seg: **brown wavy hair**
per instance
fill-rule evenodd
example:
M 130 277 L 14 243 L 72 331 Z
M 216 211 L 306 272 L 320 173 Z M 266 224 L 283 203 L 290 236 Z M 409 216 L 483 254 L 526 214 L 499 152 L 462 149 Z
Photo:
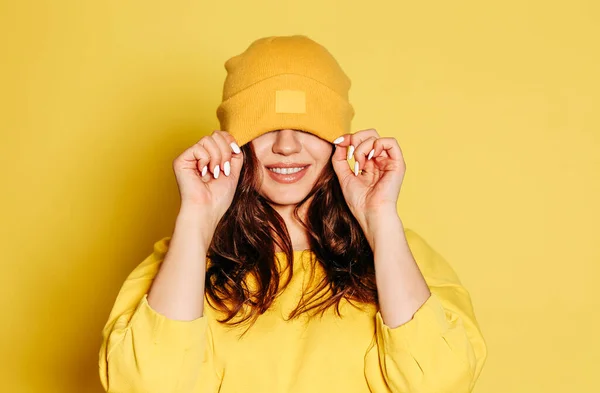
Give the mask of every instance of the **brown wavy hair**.
M 292 273 L 282 280 L 282 273 L 275 259 L 275 244 L 285 253 L 288 271 L 293 271 L 293 246 L 284 220 L 260 193 L 262 170 L 251 143 L 247 143 L 241 148 L 244 153 L 244 161 L 232 203 L 219 222 L 207 253 L 208 263 L 205 286 L 209 304 L 215 309 L 225 312 L 220 322 L 235 325 L 247 322 L 251 324 L 270 307 L 274 300 L 289 284 Z M 348 207 L 332 165 L 331 156 L 314 186 L 307 196 L 296 205 L 293 214 L 309 234 L 309 246 L 315 257 L 312 261 L 322 266 L 323 279 L 308 292 L 303 294 L 296 308 L 289 314 L 288 318 L 295 318 L 306 312 L 310 315 L 323 314 L 329 307 L 335 307 L 336 314 L 340 315 L 340 302 L 344 297 L 354 306 L 354 302 L 376 304 L 377 300 L 373 253 L 360 226 Z M 307 202 L 305 222 L 298 214 L 299 208 Z M 249 285 L 248 277 L 253 278 L 254 285 Z

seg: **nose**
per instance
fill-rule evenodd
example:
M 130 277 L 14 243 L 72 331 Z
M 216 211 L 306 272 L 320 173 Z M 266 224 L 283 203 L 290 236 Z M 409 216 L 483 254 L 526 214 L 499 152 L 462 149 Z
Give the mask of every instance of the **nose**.
M 276 131 L 276 137 L 272 149 L 274 153 L 285 155 L 288 155 L 296 153 L 300 151 L 302 146 L 298 138 L 298 131 L 291 129 L 284 129 Z

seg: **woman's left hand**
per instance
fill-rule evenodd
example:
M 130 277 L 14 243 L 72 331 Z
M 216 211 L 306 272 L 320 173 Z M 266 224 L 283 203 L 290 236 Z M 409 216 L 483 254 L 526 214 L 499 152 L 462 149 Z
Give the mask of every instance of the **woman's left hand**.
M 368 228 L 369 218 L 378 218 L 383 214 L 389 214 L 396 211 L 397 200 L 404 177 L 406 167 L 400 147 L 396 139 L 392 137 L 380 137 L 375 129 L 367 129 L 351 134 L 342 135 L 344 140 L 334 146 L 335 151 L 332 158 L 332 164 L 339 180 L 344 197 L 351 211 L 363 228 Z M 355 160 L 354 172 L 351 170 L 348 161 L 352 155 Z

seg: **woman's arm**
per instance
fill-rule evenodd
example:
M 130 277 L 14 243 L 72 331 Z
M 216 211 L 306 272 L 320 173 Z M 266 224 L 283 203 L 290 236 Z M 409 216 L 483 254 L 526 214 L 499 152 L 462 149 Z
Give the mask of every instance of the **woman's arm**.
M 375 387 L 382 384 L 395 392 L 415 391 L 464 393 L 471 392 L 481 372 L 487 357 L 487 348 L 475 316 L 470 296 L 447 261 L 416 233 L 403 227 L 396 215 L 390 213 L 380 220 L 383 230 L 369 239 L 375 252 L 376 277 L 381 309 L 376 315 L 377 357 L 372 352 L 368 358 L 365 371 L 374 392 L 390 390 Z
M 381 315 L 385 324 L 391 328 L 396 327 L 410 320 L 416 311 L 423 305 L 430 295 L 430 291 L 424 278 L 412 254 L 404 233 L 404 227 L 395 208 L 377 214 L 368 218 L 367 224 L 369 229 L 365 233 L 373 251 L 378 295 Z
M 163 238 L 154 244 L 154 251 L 130 273 L 121 288 L 102 333 L 103 339 L 99 355 L 99 371 L 102 384 L 106 392 L 150 393 L 155 392 L 216 392 L 219 380 L 214 366 L 213 343 L 210 325 L 203 313 L 205 267 L 206 261 L 204 240 L 211 237 L 203 232 L 201 223 L 194 211 L 181 209 L 172 237 Z
M 201 213 L 202 208 L 195 205 L 182 205 L 176 221 L 175 229 L 162 265 L 154 281 L 148 294 L 148 303 L 155 310 L 170 319 L 188 321 L 196 319 L 203 315 L 206 266 L 205 262 L 207 250 L 213 235 L 212 229 L 205 227 Z

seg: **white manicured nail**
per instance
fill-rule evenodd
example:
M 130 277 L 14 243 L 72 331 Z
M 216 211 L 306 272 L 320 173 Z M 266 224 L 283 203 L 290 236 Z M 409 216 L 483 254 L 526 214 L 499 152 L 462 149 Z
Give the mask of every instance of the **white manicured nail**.
M 230 172 L 230 165 L 229 161 L 226 161 L 224 164 L 224 172 L 226 176 L 229 176 Z
M 368 156 L 368 160 L 370 160 L 372 157 L 374 153 L 374 149 L 372 149 L 369 154 Z
M 356 160 L 354 167 L 354 172 L 355 176 L 358 176 L 359 164 Z
M 353 145 L 350 145 L 349 148 L 347 155 L 347 160 L 350 160 L 353 154 L 355 149 Z
M 339 137 L 333 141 L 333 144 L 337 144 L 342 142 L 344 139 L 344 137 L 342 136 L 340 137 Z
M 207 172 L 208 168 L 207 170 L 207 166 L 204 166 L 203 170 L 202 168 L 202 176 L 205 176 Z
M 214 177 L 216 180 L 219 176 L 219 165 L 217 165 L 214 170 Z
M 241 151 L 238 145 L 234 142 L 230 143 L 230 145 L 232 149 L 235 152 L 233 153 L 239 154 Z

